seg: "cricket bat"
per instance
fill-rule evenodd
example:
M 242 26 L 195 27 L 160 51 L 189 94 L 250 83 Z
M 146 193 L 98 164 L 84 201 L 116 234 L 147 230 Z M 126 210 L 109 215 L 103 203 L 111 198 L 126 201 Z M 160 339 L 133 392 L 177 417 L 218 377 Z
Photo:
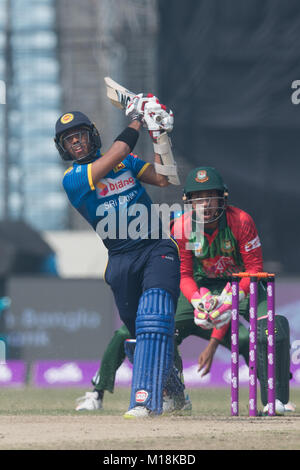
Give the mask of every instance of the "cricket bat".
M 136 94 L 128 90 L 127 89 L 116 82 L 109 77 L 105 77 L 104 79 L 107 89 L 107 95 L 113 105 L 121 109 L 125 109 L 128 103 Z
M 161 167 L 166 166 L 171 173 L 162 173 L 167 176 L 170 183 L 175 185 L 179 185 L 180 181 L 177 174 L 176 163 L 175 163 L 171 148 L 171 141 L 165 132 L 159 136 L 155 145 L 155 151 L 161 155 L 162 163 Z M 109 77 L 103 77 L 107 88 L 107 95 L 113 105 L 121 109 L 126 109 L 128 102 L 137 94 L 130 91 Z

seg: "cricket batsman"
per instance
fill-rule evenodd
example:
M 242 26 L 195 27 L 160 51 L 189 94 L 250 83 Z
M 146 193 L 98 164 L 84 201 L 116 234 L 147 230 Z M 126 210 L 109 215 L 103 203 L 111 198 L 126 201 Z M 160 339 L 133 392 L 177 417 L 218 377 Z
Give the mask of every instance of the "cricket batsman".
M 112 145 L 104 154 L 100 153 L 101 143 L 100 134 L 95 126 L 86 115 L 79 111 L 65 112 L 57 121 L 55 131 L 55 143 L 62 160 L 71 160 L 74 164 L 64 173 L 63 186 L 71 203 L 101 237 L 108 251 L 108 262 L 105 274 L 105 280 L 111 287 L 121 319 L 136 340 L 133 368 L 133 374 L 129 410 L 125 413 L 124 418 L 146 418 L 151 415 L 158 415 L 162 413 L 163 390 L 172 369 L 174 350 L 174 319 L 179 292 L 180 272 L 178 246 L 172 238 L 164 238 L 160 221 L 153 225 L 151 215 L 151 201 L 141 182 L 162 187 L 167 186 L 172 178 L 177 175 L 176 164 L 172 160 L 171 151 L 166 138 L 161 146 L 159 136 L 173 129 L 173 114 L 152 95 L 145 96 L 141 94 L 134 97 L 127 106 L 126 113 L 131 122 L 116 138 Z M 154 164 L 146 163 L 132 153 L 138 138 L 142 125 L 147 128 L 153 141 L 154 149 Z M 162 155 L 169 154 L 169 165 L 164 165 Z
M 206 339 L 209 345 L 200 353 L 198 361 L 200 371 L 205 375 L 210 370 L 215 352 L 220 344 L 231 350 L 230 327 L 232 303 L 232 297 L 230 281 L 232 273 L 244 271 L 254 273 L 263 271 L 262 247 L 255 224 L 250 215 L 238 208 L 228 204 L 228 192 L 221 176 L 214 167 L 199 167 L 190 172 L 185 183 L 183 200 L 190 207 L 173 225 L 173 235 L 179 244 L 181 277 L 180 286 L 181 292 L 176 313 L 176 332 L 178 345 L 188 336 L 193 335 Z M 276 331 L 276 413 L 281 414 L 290 409 L 289 398 L 290 363 L 290 337 L 288 320 L 284 316 L 276 315 L 275 325 Z M 267 412 L 267 312 L 266 283 L 260 280 L 258 290 L 258 331 L 257 335 L 258 363 L 257 370 L 261 388 L 261 400 Z M 240 283 L 240 313 L 249 322 L 249 278 L 243 278 Z M 249 352 L 249 330 L 240 322 L 239 333 L 239 350 L 247 364 Z

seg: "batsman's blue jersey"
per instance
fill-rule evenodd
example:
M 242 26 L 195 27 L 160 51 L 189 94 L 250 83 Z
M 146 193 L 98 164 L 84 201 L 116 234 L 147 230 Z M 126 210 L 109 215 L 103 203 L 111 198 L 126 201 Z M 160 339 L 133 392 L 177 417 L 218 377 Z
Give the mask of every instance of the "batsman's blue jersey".
M 140 177 L 149 165 L 131 153 L 126 158 L 96 184 L 93 184 L 91 173 L 91 164 L 75 164 L 64 173 L 63 186 L 71 203 L 88 222 L 99 235 L 110 253 L 114 253 L 131 250 L 144 243 L 149 243 L 149 239 L 158 238 L 152 234 L 160 230 L 160 224 L 154 227 L 151 218 L 151 200 L 139 181 Z M 136 237 L 137 230 L 139 235 Z

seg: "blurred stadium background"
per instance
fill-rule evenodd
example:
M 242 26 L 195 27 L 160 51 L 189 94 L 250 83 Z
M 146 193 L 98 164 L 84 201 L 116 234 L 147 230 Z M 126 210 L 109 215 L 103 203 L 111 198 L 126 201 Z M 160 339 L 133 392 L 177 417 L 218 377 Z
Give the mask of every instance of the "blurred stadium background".
M 84 0 L 0 0 L 0 294 L 4 299 L 0 316 L 0 335 L 6 343 L 7 364 L 0 366 L 0 386 L 17 386 L 27 381 L 37 386 L 87 385 L 115 328 L 120 325 L 110 292 L 102 278 L 107 258 L 103 244 L 69 205 L 60 183 L 66 166 L 60 160 L 53 143 L 55 121 L 62 112 L 78 109 L 89 115 L 100 130 L 104 151 L 126 123 L 124 115 L 107 101 L 103 78 L 107 75 L 135 92 L 152 92 L 174 110 L 175 124 L 172 140 L 182 182 L 192 167 L 203 165 L 214 166 L 222 173 L 229 188 L 231 202 L 249 212 L 256 222 L 264 248 L 265 268 L 278 274 L 277 307 L 289 317 L 292 333 L 293 386 L 300 386 L 300 268 L 299 264 L 300 206 L 299 174 L 300 112 L 293 85 L 300 77 L 299 49 L 300 33 L 300 3 L 296 0 L 249 0 L 244 2 L 215 0 Z M 188 339 L 182 349 L 187 367 L 187 383 L 196 386 L 226 383 L 229 355 L 220 350 L 210 378 L 204 384 L 196 374 L 194 365 L 201 347 L 201 342 Z M 163 189 L 148 188 L 154 202 L 181 202 L 181 187 Z M 144 160 L 151 161 L 152 145 L 145 132 L 135 150 Z M 119 384 L 128 384 L 130 370 L 126 364 L 118 376 Z

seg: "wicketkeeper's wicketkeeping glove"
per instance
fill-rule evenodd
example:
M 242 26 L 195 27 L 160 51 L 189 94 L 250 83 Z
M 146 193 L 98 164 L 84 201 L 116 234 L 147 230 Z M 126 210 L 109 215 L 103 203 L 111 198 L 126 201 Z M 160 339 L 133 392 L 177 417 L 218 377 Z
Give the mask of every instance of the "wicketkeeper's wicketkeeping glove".
M 204 329 L 212 329 L 214 326 L 212 322 L 209 317 L 209 312 L 215 308 L 217 302 L 216 297 L 212 295 L 210 290 L 206 288 L 202 287 L 192 295 L 191 303 L 195 309 L 194 312 L 194 321 L 196 325 Z
M 232 290 L 230 282 L 228 282 L 223 290 L 219 296 L 215 296 L 216 302 L 216 306 L 209 314 L 209 319 L 212 323 L 215 328 L 219 329 L 231 321 L 232 307 Z M 241 288 L 239 291 L 239 301 L 245 300 L 245 293 Z

